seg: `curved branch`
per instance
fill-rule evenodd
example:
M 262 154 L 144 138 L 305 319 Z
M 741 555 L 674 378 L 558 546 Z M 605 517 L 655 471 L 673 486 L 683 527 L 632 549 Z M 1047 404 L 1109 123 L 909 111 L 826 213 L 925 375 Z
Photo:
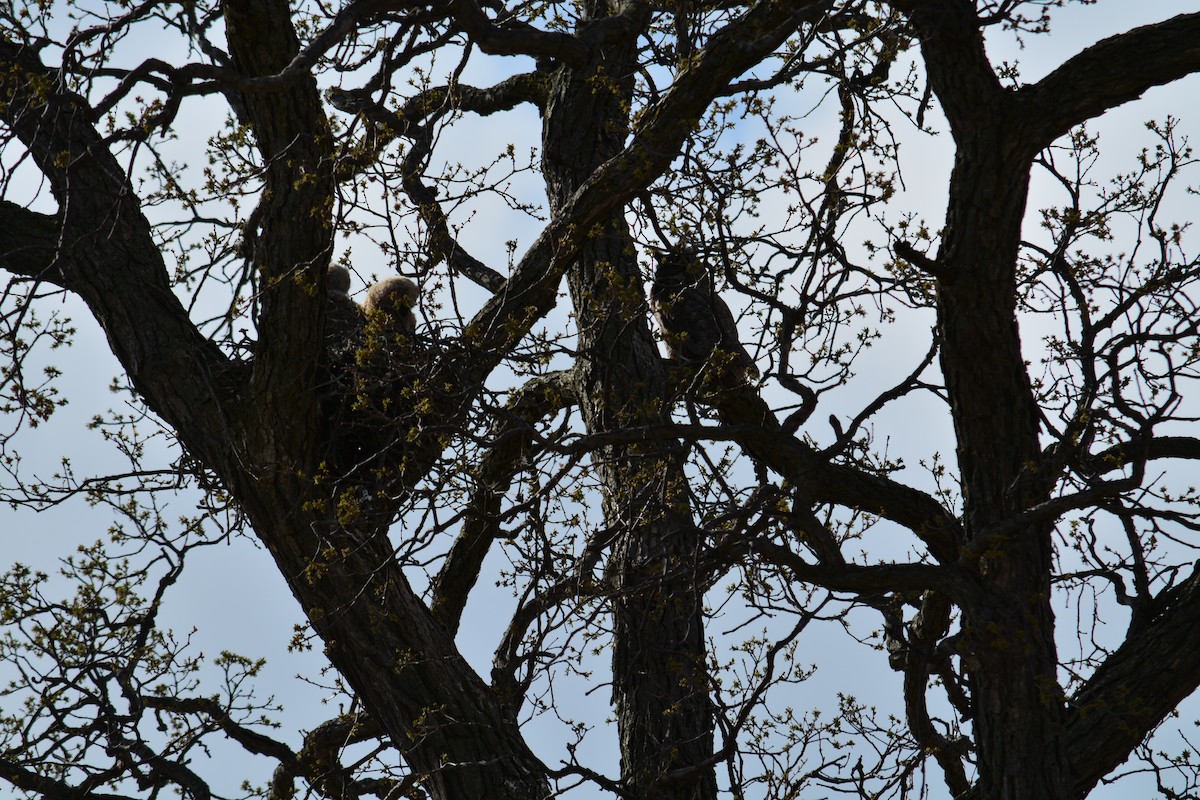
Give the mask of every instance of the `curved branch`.
M 874 514 L 907 528 L 925 543 L 932 555 L 944 565 L 957 562 L 963 542 L 963 532 L 960 521 L 934 498 L 926 493 L 882 476 L 869 473 L 847 465 L 834 463 L 803 441 L 787 433 L 755 390 L 749 387 L 735 387 L 722 390 L 717 407 L 722 424 L 718 426 L 676 424 L 651 427 L 629 427 L 577 437 L 568 443 L 553 446 L 558 454 L 577 454 L 620 443 L 643 442 L 659 439 L 681 439 L 691 441 L 730 441 L 739 443 L 751 457 L 783 476 L 809 503 L 829 503 Z
M 1177 80 L 1200 70 L 1200 12 L 1177 16 L 1159 23 L 1136 28 L 1103 40 L 1073 56 L 1039 82 L 1023 89 L 1017 95 L 1021 111 L 1038 138 L 1037 148 L 1045 147 L 1075 126 L 1112 108 L 1138 98 L 1150 88 Z
M 197 331 L 170 286 L 167 270 L 128 178 L 88 119 L 92 118 L 85 101 L 62 86 L 29 48 L 0 40 L 0 67 L 8 77 L 0 87 L 0 114 L 28 150 L 63 208 L 58 216 L 39 215 L 8 202 L 0 205 L 0 219 L 7 223 L 0 237 L 4 267 L 57 284 L 81 296 L 103 329 L 114 353 L 149 406 L 171 424 L 194 452 L 206 454 L 214 464 L 228 463 L 232 455 L 222 447 L 212 453 L 214 440 L 221 439 L 236 393 L 231 383 L 233 364 Z M 196 431 L 208 432 L 206 438 L 188 434 Z
M 58 216 L 38 213 L 6 200 L 0 200 L 0 267 L 19 275 L 63 286 L 63 266 L 60 262 L 59 236 L 61 221 Z
M 815 502 L 828 502 L 873 513 L 906 527 L 924 541 L 935 558 L 945 565 L 957 560 L 963 534 L 959 520 L 928 494 L 880 476 L 867 473 L 849 466 L 831 463 L 803 441 L 785 432 L 768 406 L 753 388 L 744 386 L 727 390 L 719 397 L 717 406 L 722 422 L 736 427 L 728 431 L 730 437 L 740 441 L 750 455 L 786 478 Z
M 174 760 L 158 754 L 144 742 L 139 740 L 125 740 L 115 737 L 110 737 L 107 748 L 118 753 L 124 751 L 140 759 L 150 770 L 152 780 L 157 783 L 161 781 L 173 783 L 178 786 L 182 794 L 194 800 L 211 800 L 212 792 L 207 783 L 184 762 Z
M 455 18 L 459 25 L 469 36 L 472 42 L 486 53 L 497 55 L 524 55 L 536 58 L 553 58 L 578 67 L 586 66 L 591 56 L 591 48 L 578 38 L 568 34 L 541 30 L 525 23 L 507 21 L 501 25 L 495 25 L 487 17 L 478 3 L 473 0 L 454 0 L 451 5 Z
M 30 792 L 35 792 L 50 800 L 137 800 L 131 796 L 120 794 L 109 794 L 96 792 L 89 788 L 72 786 L 64 782 L 43 776 L 12 761 L 0 757 L 0 777 L 19 789 Z
M 1195 572 L 1181 585 L 1160 594 L 1155 600 L 1157 613 L 1147 625 L 1133 633 L 1105 661 L 1071 699 L 1071 709 L 1066 730 L 1078 797 L 1085 796 L 1103 776 L 1121 764 L 1153 728 L 1200 686 L 1200 649 L 1194 646 L 1195 629 L 1200 620 L 1200 573 Z
M 544 107 L 547 89 L 544 73 L 539 71 L 514 75 L 490 87 L 482 88 L 460 83 L 435 87 L 419 92 L 406 100 L 398 112 L 393 111 L 384 104 L 373 100 L 370 94 L 378 88 L 372 82 L 360 89 L 346 90 L 334 87 L 325 92 L 330 104 L 344 113 L 363 114 L 373 125 L 370 137 L 354 148 L 354 155 L 339 165 L 339 179 L 344 180 L 378 160 L 384 148 L 407 130 L 410 122 L 424 120 L 432 114 L 451 108 L 485 116 L 513 109 L 527 102 L 540 109 Z
M 868 594 L 887 592 L 913 592 L 933 589 L 957 600 L 974 595 L 977 591 L 953 566 L 912 563 L 892 563 L 871 565 L 841 564 L 811 564 L 785 546 L 758 538 L 745 543 L 745 548 L 768 562 L 787 569 L 797 581 L 824 587 L 836 591 L 849 591 Z
M 333 799 L 360 797 L 368 793 L 383 797 L 401 797 L 411 786 L 412 776 L 402 781 L 379 779 L 356 780 L 352 769 L 343 766 L 341 759 L 342 751 L 348 746 L 384 737 L 383 731 L 373 719 L 365 715 L 345 714 L 320 724 L 305 735 L 301 749 L 290 762 L 281 762 L 271 779 L 272 797 L 287 798 L 295 795 L 294 779 L 301 775 L 322 796 Z
M 412 139 L 413 146 L 404 158 L 402 174 L 403 186 L 429 229 L 428 244 L 435 255 L 449 264 L 451 268 L 494 293 L 501 290 L 505 282 L 505 277 L 468 253 L 451 232 L 447 216 L 438 202 L 436 192 L 421 179 L 421 164 L 428 156 L 432 146 L 432 132 L 416 121 L 430 112 L 423 104 L 412 104 L 417 115 L 411 118 L 406 114 L 399 114 L 359 94 L 332 89 L 327 94 L 330 100 L 339 110 L 362 114 L 383 130 L 383 143 L 398 135 L 405 135 Z M 437 94 L 429 93 L 431 102 Z
M 214 722 L 220 730 L 250 753 L 267 756 L 283 762 L 289 762 L 295 759 L 295 755 L 286 744 L 244 726 L 233 720 L 227 709 L 214 699 L 205 697 L 187 698 L 153 695 L 147 695 L 140 698 L 142 703 L 146 708 L 163 710 L 182 714 L 202 714 Z
M 1137 438 L 1113 445 L 1084 459 L 1084 466 L 1098 474 L 1109 472 L 1137 462 L 1162 459 L 1175 459 L 1200 460 L 1200 439 L 1192 437 L 1164 436 L 1151 438 L 1148 443 Z
M 456 633 L 467 598 L 477 579 L 484 560 L 493 541 L 503 536 L 497 521 L 503 496 L 525 462 L 523 457 L 533 448 L 535 435 L 533 424 L 576 402 L 571 372 L 558 372 L 529 380 L 511 399 L 505 409 L 506 422 L 494 432 L 494 442 L 476 472 L 474 480 L 475 487 L 465 512 L 466 520 L 441 569 L 433 582 L 431 611 L 435 618 L 452 635 Z

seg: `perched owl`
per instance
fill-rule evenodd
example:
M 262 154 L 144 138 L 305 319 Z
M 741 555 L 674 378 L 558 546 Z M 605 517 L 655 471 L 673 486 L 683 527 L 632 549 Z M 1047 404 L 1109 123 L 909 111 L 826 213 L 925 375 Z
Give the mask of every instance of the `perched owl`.
M 651 308 L 662 330 L 670 358 L 698 368 L 709 361 L 715 350 L 719 352 L 722 361 L 714 363 L 726 364 L 739 379 L 758 376 L 758 369 L 741 343 L 732 312 L 716 292 L 712 274 L 704 263 L 689 248 L 678 248 L 660 255 L 651 291 Z
M 393 326 L 402 333 L 411 334 L 416 331 L 416 318 L 412 310 L 416 304 L 419 294 L 418 288 L 414 282 L 404 277 L 393 276 L 375 283 L 369 290 L 365 299 L 364 308 L 368 318 L 381 314 L 386 314 L 389 326 Z

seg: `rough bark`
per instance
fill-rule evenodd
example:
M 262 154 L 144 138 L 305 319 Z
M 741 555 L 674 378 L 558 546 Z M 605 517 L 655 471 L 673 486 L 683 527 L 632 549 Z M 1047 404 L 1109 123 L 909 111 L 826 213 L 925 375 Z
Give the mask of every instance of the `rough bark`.
M 622 783 L 635 796 L 706 800 L 717 796 L 712 764 L 713 722 L 708 686 L 703 611 L 703 584 L 696 567 L 702 542 L 688 512 L 682 448 L 657 443 L 603 447 L 591 457 L 602 486 L 605 524 L 615 535 L 607 569 L 612 591 L 613 639 L 613 696 L 620 742 Z M 581 358 L 575 370 L 576 391 L 589 433 L 666 424 L 665 374 L 649 329 L 636 252 L 622 215 L 616 214 L 597 224 L 566 275 L 579 328 Z M 560 209 L 600 165 L 621 151 L 628 128 L 628 111 L 638 36 L 645 17 L 629 15 L 627 29 L 605 41 L 604 56 L 582 70 L 561 66 L 552 80 L 543 122 L 544 169 L 552 210 Z M 588 27 L 612 21 L 606 2 L 592 2 L 580 36 L 588 37 Z M 675 773 L 681 777 L 664 785 L 663 777 Z
M 948 117 L 957 147 L 944 234 L 937 260 L 939 273 L 937 300 L 941 364 L 953 416 L 963 494 L 967 542 L 992 523 L 1043 500 L 1049 488 L 1039 475 L 1038 411 L 1024 363 L 1016 317 L 1016 263 L 1033 149 L 1013 131 L 1012 102 L 987 63 L 972 3 L 947 1 L 914 13 L 932 84 Z M 1067 798 L 1072 792 L 1063 726 L 1064 704 L 1058 685 L 1053 613 L 1050 605 L 1051 525 L 1030 525 L 992 543 L 984 557 L 967 566 L 976 571 L 985 596 L 964 608 L 964 631 L 967 635 L 981 797 L 1009 800 L 1032 797 Z
M 282 91 L 303 96 L 279 99 L 267 93 L 251 113 L 261 120 L 263 150 L 271 156 L 262 239 L 268 243 L 255 251 L 263 276 L 262 339 L 252 373 L 227 359 L 199 334 L 168 285 L 165 265 L 124 173 L 87 122 L 82 101 L 65 94 L 30 95 L 28 78 L 8 86 L 10 122 L 39 160 L 63 204 L 53 257 L 29 260 L 29 265 L 82 297 L 103 328 L 136 390 L 178 435 L 185 446 L 219 476 L 239 502 L 326 647 L 326 653 L 413 766 L 432 797 L 543 797 L 549 792 L 544 766 L 530 753 L 515 724 L 406 582 L 379 521 L 356 528 L 338 523 L 335 504 L 315 479 L 330 432 L 321 414 L 320 311 L 304 280 L 320 279 L 328 258 L 330 183 L 316 180 L 311 191 L 290 191 L 294 183 L 305 188 L 305 167 L 326 158 L 312 81 Z M 248 36 L 266 35 L 260 26 L 290 25 L 286 3 L 230 10 L 265 15 L 243 32 Z M 5 59 L 33 75 L 45 70 L 17 47 L 6 46 Z

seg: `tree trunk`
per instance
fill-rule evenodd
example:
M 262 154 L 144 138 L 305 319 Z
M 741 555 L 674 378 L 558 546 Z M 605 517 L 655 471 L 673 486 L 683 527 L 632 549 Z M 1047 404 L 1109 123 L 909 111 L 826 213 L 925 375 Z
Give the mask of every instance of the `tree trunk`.
M 246 112 L 267 166 L 260 229 L 251 248 L 263 289 L 250 401 L 234 424 L 238 455 L 230 459 L 227 447 L 213 447 L 205 460 L 221 470 L 324 644 L 327 656 L 405 757 L 423 788 L 436 800 L 482 797 L 528 800 L 550 794 L 545 769 L 526 746 L 515 719 L 505 713 L 492 690 L 465 661 L 406 580 L 388 538 L 391 508 L 374 509 L 358 520 L 339 519 L 339 492 L 350 491 L 371 504 L 374 486 L 330 485 L 319 479 L 337 429 L 321 404 L 328 381 L 322 325 L 322 286 L 331 251 L 333 194 L 331 142 L 315 81 L 308 77 L 244 98 Z M 238 68 L 250 76 L 282 72 L 299 51 L 287 3 L 280 0 L 230 0 L 225 7 L 231 53 Z M 360 476 L 338 476 L 351 484 Z
M 1064 800 L 1074 796 L 1063 731 L 1065 703 L 1057 679 L 1057 655 L 1050 595 L 1053 550 L 1050 523 L 1029 525 L 1003 535 L 989 534 L 989 527 L 1046 499 L 1049 487 L 1040 469 L 1038 409 L 1024 363 L 1016 317 L 1016 265 L 1032 155 L 1016 154 L 1000 125 L 995 120 L 959 138 L 958 158 L 952 178 L 951 201 L 940 261 L 946 276 L 939 282 L 938 301 L 941 362 L 953 414 L 964 500 L 967 546 L 987 600 L 964 608 L 964 625 L 972 651 L 969 657 L 978 758 L 980 796 L 992 800 L 1015 800 L 1032 797 Z
M 688 510 L 683 448 L 656 442 L 602 448 L 591 458 L 603 486 L 605 527 L 613 536 L 607 571 L 613 594 L 613 695 L 619 731 L 622 781 L 632 796 L 708 800 L 717 794 L 712 764 L 713 718 L 709 694 L 703 615 L 703 578 L 695 568 L 702 540 Z M 623 215 L 617 214 L 598 226 L 567 275 L 579 329 L 578 392 L 587 429 L 593 433 L 668 423 L 663 366 L 649 329 L 641 273 Z M 622 150 L 628 130 L 628 112 L 638 26 L 631 26 L 627 33 L 605 40 L 602 56 L 586 71 L 560 66 L 553 79 L 543 127 L 544 169 L 552 209 L 559 210 L 599 165 Z M 591 3 L 592 22 L 608 16 L 604 2 Z
M 351 531 L 298 510 L 294 498 L 313 494 L 302 479 L 294 479 L 289 493 L 256 494 L 257 503 L 246 508 L 256 531 L 267 544 L 325 647 L 326 656 L 362 700 L 367 712 L 385 729 L 433 800 L 460 800 L 464 798 L 504 798 L 508 800 L 537 800 L 550 794 L 545 768 L 527 747 L 515 719 L 503 710 L 492 690 L 458 652 L 453 641 L 409 585 L 393 555 L 385 527 L 371 533 Z M 242 485 L 242 496 L 251 496 L 252 488 Z

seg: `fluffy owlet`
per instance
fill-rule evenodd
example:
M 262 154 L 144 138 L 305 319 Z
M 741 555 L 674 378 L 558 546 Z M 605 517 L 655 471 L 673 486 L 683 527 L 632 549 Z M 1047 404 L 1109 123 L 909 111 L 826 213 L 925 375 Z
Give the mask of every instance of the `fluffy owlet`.
M 412 310 L 418 301 L 419 291 L 414 282 L 404 277 L 394 276 L 378 281 L 369 289 L 364 304 L 364 310 L 369 318 L 381 313 L 387 314 L 390 325 L 401 332 L 412 335 L 416 329 L 416 318 Z
M 331 265 L 328 269 L 326 280 L 326 336 L 332 342 L 339 342 L 349 339 L 361 328 L 363 321 L 362 311 L 348 293 L 351 285 L 351 275 L 345 267 L 338 265 Z
M 650 297 L 652 310 L 662 330 L 670 358 L 698 368 L 707 362 L 716 350 L 720 356 L 720 364 L 727 364 L 739 378 L 758 376 L 758 370 L 740 340 L 733 315 L 716 291 L 711 272 L 692 250 L 678 247 L 659 256 Z

